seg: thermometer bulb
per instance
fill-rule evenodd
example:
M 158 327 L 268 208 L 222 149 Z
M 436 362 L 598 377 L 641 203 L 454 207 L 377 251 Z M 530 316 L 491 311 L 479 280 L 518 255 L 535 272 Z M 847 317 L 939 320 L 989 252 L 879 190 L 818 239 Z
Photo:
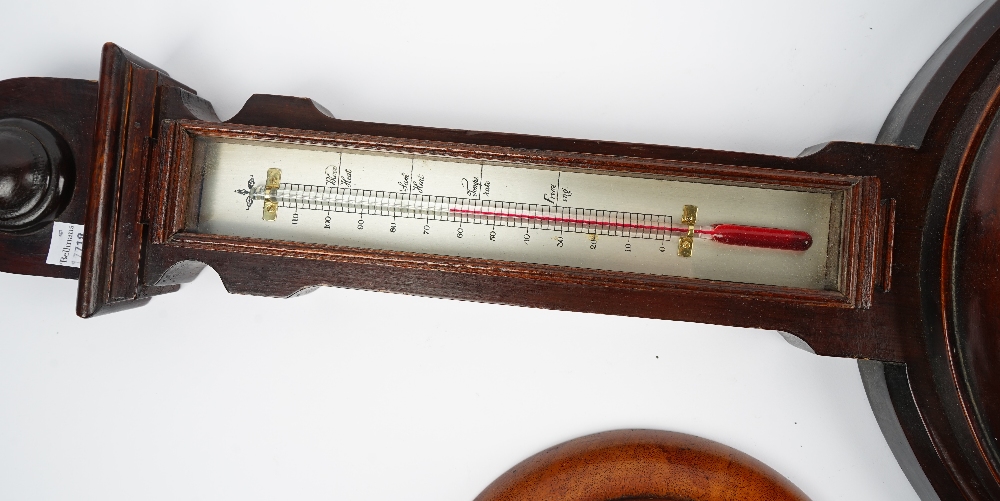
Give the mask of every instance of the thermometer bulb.
M 804 231 L 730 224 L 718 224 L 695 230 L 695 234 L 723 244 L 793 251 L 806 251 L 812 246 L 812 238 L 810 234 Z

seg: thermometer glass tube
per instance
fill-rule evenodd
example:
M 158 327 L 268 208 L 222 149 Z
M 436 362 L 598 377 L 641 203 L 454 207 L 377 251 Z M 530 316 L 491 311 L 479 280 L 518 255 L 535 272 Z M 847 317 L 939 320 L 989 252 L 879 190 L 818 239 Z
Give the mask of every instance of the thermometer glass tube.
M 201 137 L 195 141 L 192 182 L 193 231 L 202 233 L 578 268 L 836 291 L 844 197 L 836 192 L 585 169 L 567 165 L 557 166 L 463 158 L 407 152 L 225 138 Z

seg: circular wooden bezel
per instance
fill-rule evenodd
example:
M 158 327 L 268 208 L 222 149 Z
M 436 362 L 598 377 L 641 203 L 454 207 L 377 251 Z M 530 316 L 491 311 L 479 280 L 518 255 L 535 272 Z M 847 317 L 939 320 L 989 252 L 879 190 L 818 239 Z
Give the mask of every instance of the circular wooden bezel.
M 993 433 L 1000 424 L 1000 370 L 992 368 L 1000 352 L 1000 176 L 1000 127 L 997 115 L 1000 105 L 1000 6 L 986 1 L 961 24 L 915 78 L 898 101 L 879 136 L 879 142 L 912 148 L 938 165 L 920 235 L 919 280 L 920 310 L 912 313 L 919 318 L 921 329 L 901 338 L 905 364 L 859 362 L 870 401 L 891 448 L 921 499 L 1000 499 L 1000 449 Z

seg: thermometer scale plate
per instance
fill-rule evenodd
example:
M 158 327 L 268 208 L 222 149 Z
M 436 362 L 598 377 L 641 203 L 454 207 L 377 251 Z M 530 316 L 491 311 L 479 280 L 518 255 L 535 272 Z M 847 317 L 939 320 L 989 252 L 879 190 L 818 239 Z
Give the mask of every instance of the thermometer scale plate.
M 629 283 L 641 288 L 702 290 L 741 295 L 764 289 L 774 297 L 845 307 L 862 306 L 871 289 L 870 260 L 859 259 L 874 243 L 855 236 L 870 234 L 877 181 L 864 177 L 746 168 L 735 174 L 725 167 L 670 161 L 337 133 L 328 134 L 190 121 L 171 121 L 159 170 L 175 183 L 158 197 L 167 205 L 152 234 L 163 244 L 233 249 L 236 240 L 251 239 L 257 243 L 240 251 L 288 254 L 308 248 L 301 256 L 400 266 L 516 276 L 531 273 L 534 278 L 596 285 Z M 276 291 L 263 287 L 248 292 L 275 296 Z
M 205 233 L 518 262 L 817 289 L 837 290 L 838 246 L 844 198 L 840 193 L 805 191 L 696 182 L 658 177 L 641 177 L 529 164 L 525 165 L 383 151 L 200 138 L 196 143 L 193 169 L 203 185 L 192 211 L 199 233 Z M 681 213 L 685 205 L 698 207 L 698 220 L 772 230 L 778 237 L 755 246 L 726 244 L 707 239 L 685 245 L 681 238 L 688 230 Z M 281 176 L 272 196 L 276 205 L 268 211 L 265 192 L 266 172 Z M 711 235 L 713 226 L 700 225 L 693 230 L 698 235 Z M 782 235 L 801 236 L 802 241 L 782 239 Z

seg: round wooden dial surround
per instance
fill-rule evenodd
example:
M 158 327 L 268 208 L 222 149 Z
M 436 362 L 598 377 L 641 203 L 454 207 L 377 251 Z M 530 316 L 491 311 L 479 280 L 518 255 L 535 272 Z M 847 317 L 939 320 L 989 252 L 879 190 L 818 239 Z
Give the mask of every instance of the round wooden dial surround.
M 952 219 L 956 224 L 950 230 L 942 265 L 945 271 L 942 290 L 946 303 L 946 326 L 953 335 L 957 350 L 951 363 L 956 376 L 965 383 L 967 401 L 964 406 L 977 435 L 981 454 L 994 465 L 994 476 L 1000 463 L 1000 448 L 995 437 L 1000 428 L 1000 322 L 1000 120 L 995 117 L 971 166 L 960 171 L 953 193 Z

